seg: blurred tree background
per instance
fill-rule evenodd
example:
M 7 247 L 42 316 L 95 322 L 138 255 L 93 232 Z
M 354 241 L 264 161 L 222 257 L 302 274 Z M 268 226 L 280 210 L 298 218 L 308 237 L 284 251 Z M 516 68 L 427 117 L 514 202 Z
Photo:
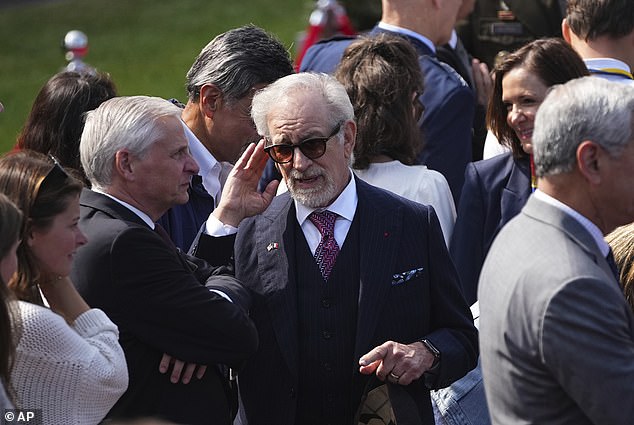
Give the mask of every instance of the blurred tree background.
M 111 74 L 121 95 L 151 95 L 185 100 L 185 75 L 200 50 L 216 35 L 231 28 L 251 23 L 259 26 L 278 37 L 294 57 L 297 34 L 306 28 L 308 17 L 315 3 L 311 0 L 95 0 L 50 0 L 46 1 L 0 0 L 0 99 L 6 110 L 0 114 L 0 153 L 11 149 L 39 90 L 48 79 L 66 65 L 61 43 L 66 33 L 72 29 L 82 30 L 88 37 L 90 51 L 84 59 L 86 63 Z

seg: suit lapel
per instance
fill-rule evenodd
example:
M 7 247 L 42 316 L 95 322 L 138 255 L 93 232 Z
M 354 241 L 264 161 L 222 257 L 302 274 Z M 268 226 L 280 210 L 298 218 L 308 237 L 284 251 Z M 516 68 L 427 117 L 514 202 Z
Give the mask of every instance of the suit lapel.
M 83 189 L 80 199 L 80 206 L 95 209 L 100 211 L 115 219 L 136 224 L 154 233 L 155 233 L 139 216 L 127 208 L 103 194 L 86 189 Z M 169 241 L 164 240 L 157 234 L 163 244 L 169 247 L 170 250 L 174 251 L 183 267 L 187 270 L 195 272 L 198 267 L 196 264 L 188 260 L 186 255 L 177 248 Z
M 611 269 L 592 236 L 577 220 L 559 209 L 532 196 L 528 201 L 524 211 L 527 215 L 557 227 L 580 246 L 588 255 L 590 259 L 600 267 L 606 274 L 610 281 L 614 280 L 613 273 Z
M 297 313 L 295 244 L 295 228 L 296 215 L 292 200 L 287 193 L 276 198 L 271 206 L 258 220 L 256 228 L 258 232 L 257 243 L 259 269 L 263 285 L 263 290 L 272 324 L 278 340 L 278 347 L 284 347 L 282 354 L 296 382 L 298 378 L 298 333 L 296 317 Z
M 149 229 L 146 223 L 136 214 L 124 206 L 105 195 L 88 189 L 83 189 L 80 198 L 80 206 L 94 209 L 102 212 L 113 218 L 137 224 Z
M 510 157 L 512 163 L 510 175 L 507 183 L 501 195 L 501 222 L 506 223 L 512 218 L 518 214 L 526 203 L 530 194 L 530 173 L 528 164 L 521 162 L 516 162 Z
M 360 260 L 360 278 L 357 327 L 355 349 L 355 358 L 358 358 L 366 352 L 372 341 L 385 300 L 391 287 L 392 275 L 394 271 L 399 242 L 401 237 L 399 224 L 402 220 L 402 213 L 400 209 L 395 212 L 390 207 L 390 214 L 386 213 L 387 208 L 382 208 L 382 199 L 374 195 L 370 186 L 357 178 L 358 205 L 355 219 L 360 220 L 360 242 L 359 246 Z

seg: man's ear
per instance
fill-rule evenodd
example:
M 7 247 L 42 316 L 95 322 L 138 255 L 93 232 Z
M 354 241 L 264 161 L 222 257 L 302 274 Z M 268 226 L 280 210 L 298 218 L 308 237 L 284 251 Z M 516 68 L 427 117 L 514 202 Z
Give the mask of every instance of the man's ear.
M 566 18 L 565 17 L 562 21 L 561 25 L 562 35 L 565 41 L 569 44 L 571 44 L 571 30 L 567 22 Z
M 597 185 L 601 183 L 601 176 L 604 167 L 609 166 L 605 162 L 607 153 L 601 146 L 591 141 L 583 141 L 578 147 L 576 151 L 577 167 L 579 172 L 586 180 L 592 184 Z
M 199 103 L 200 108 L 204 113 L 206 117 L 212 118 L 215 112 L 220 108 L 223 97 L 223 93 L 216 85 L 212 84 L 205 84 L 200 88 Z
M 344 150 L 348 160 L 351 156 L 355 145 L 356 139 L 356 123 L 352 120 L 348 120 L 344 125 Z
M 132 182 L 135 178 L 134 173 L 134 165 L 132 155 L 129 151 L 125 150 L 120 150 L 115 153 L 114 169 L 115 173 L 120 176 L 124 179 Z

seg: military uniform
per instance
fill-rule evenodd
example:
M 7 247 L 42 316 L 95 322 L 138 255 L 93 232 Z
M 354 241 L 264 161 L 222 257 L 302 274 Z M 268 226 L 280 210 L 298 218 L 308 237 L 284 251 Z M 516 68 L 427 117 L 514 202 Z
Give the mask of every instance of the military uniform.
M 468 21 L 457 25 L 457 31 L 467 50 L 475 57 L 487 63 L 489 67 L 495 66 L 495 58 L 501 52 L 511 52 L 535 39 L 543 37 L 561 37 L 561 24 L 565 5 L 565 1 L 555 0 L 480 0 L 476 2 L 475 8 Z

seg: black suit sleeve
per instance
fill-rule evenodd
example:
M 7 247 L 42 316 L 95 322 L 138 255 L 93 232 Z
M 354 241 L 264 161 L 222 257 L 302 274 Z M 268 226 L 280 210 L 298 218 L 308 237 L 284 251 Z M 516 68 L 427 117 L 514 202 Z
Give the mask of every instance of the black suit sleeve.
M 248 295 L 238 282 L 230 276 L 218 277 L 212 274 L 206 282 L 208 286 L 222 291 L 236 298 L 236 303 L 231 303 L 202 284 L 179 256 L 156 235 L 148 229 L 130 228 L 117 236 L 109 248 L 112 273 L 111 284 L 116 287 L 108 293 L 117 294 L 116 304 L 110 307 L 115 311 L 115 322 L 126 323 L 130 329 L 142 342 L 182 360 L 201 364 L 222 363 L 231 365 L 241 362 L 254 353 L 257 348 L 257 331 L 241 304 L 248 305 Z

